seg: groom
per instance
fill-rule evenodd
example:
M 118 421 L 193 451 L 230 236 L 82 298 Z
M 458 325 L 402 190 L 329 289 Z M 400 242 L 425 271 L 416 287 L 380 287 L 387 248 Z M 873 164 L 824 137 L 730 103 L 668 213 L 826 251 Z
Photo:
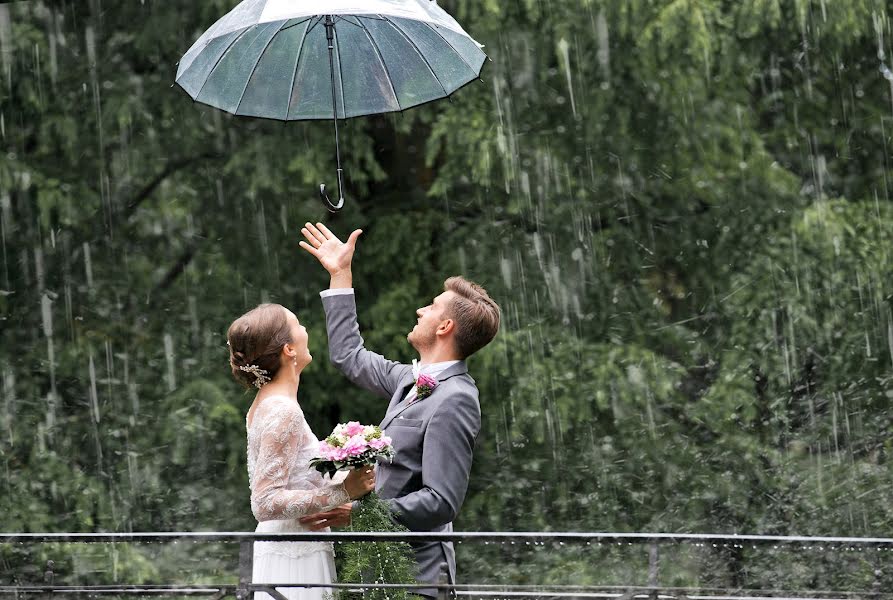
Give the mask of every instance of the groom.
M 301 230 L 306 240 L 299 245 L 318 259 L 330 275 L 330 289 L 321 293 L 326 314 L 331 360 L 353 383 L 391 400 L 381 426 L 393 440 L 396 456 L 392 462 L 377 465 L 376 491 L 389 505 L 397 521 L 412 531 L 450 532 L 467 490 L 474 446 L 482 422 L 477 387 L 467 371 L 465 359 L 489 343 L 496 336 L 500 321 L 500 309 L 481 287 L 458 276 L 445 281 L 445 290 L 429 305 L 417 310 L 418 322 L 406 338 L 420 355 L 420 364 L 407 365 L 392 361 L 365 349 L 358 325 L 351 270 L 352 258 L 361 230 L 355 230 L 344 244 L 324 224 L 308 224 Z M 413 544 L 420 582 L 437 583 L 442 563 L 447 565 L 450 583 L 456 583 L 455 552 L 451 543 L 425 542 Z M 302 522 L 314 529 L 350 524 L 350 503 L 331 511 L 303 518 Z M 436 588 L 417 591 L 423 596 L 436 597 Z M 419 380 L 428 385 L 417 386 Z

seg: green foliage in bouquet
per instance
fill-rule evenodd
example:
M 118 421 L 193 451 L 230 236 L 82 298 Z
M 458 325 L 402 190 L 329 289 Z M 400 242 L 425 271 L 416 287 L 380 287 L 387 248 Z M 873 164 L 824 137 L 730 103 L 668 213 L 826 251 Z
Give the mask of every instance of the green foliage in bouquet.
M 416 568 L 412 550 L 409 544 L 404 542 L 350 542 L 340 544 L 337 554 L 340 560 L 339 578 L 342 582 L 362 584 L 366 583 L 411 584 L 417 583 L 414 575 Z M 394 521 L 387 505 L 374 493 L 370 493 L 359 501 L 352 514 L 349 531 L 360 532 L 405 532 L 409 530 Z M 412 590 L 395 588 L 366 589 L 362 597 L 373 600 L 408 600 L 412 595 Z M 342 593 L 341 597 L 346 598 L 348 593 Z

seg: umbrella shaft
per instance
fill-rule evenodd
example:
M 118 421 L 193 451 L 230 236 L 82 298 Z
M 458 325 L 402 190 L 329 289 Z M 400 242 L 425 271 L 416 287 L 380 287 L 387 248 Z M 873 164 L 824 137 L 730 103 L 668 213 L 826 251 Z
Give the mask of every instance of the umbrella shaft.
M 331 15 L 326 15 L 324 24 L 326 29 L 326 37 L 328 41 L 328 47 L 330 67 L 331 82 L 333 109 L 333 118 L 335 134 L 336 157 L 336 161 L 339 174 L 339 195 L 341 191 L 341 174 L 340 151 L 338 131 L 338 119 L 336 99 L 335 69 L 334 62 L 334 22 Z

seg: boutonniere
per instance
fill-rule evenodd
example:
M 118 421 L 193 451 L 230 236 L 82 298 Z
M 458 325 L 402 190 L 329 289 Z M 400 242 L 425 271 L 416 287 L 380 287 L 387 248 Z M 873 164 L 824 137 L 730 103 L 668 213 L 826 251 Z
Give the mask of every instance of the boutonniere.
M 416 381 L 416 386 L 417 400 L 420 400 L 430 395 L 438 385 L 437 380 L 425 374 L 420 374 Z

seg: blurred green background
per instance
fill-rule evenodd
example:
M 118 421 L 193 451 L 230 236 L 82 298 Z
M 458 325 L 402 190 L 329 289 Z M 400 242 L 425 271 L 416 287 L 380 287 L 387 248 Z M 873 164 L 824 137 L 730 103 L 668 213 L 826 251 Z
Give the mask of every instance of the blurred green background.
M 315 361 L 301 379 L 300 401 L 317 436 L 346 419 L 378 423 L 386 404 L 348 384 L 328 362 L 320 290 L 328 285 L 323 269 L 297 247 L 302 223 L 321 220 L 338 233 L 363 227 L 354 272 L 366 346 L 401 361 L 414 357 L 405 339 L 417 308 L 441 291 L 444 278 L 460 273 L 483 284 L 504 309 L 504 326 L 496 341 L 469 361 L 483 402 L 483 427 L 459 530 L 639 531 L 891 536 L 893 475 L 889 460 L 893 414 L 893 215 L 890 196 L 893 90 L 890 2 L 783 0 L 441 0 L 491 57 L 479 81 L 446 100 L 398 114 L 350 120 L 342 126 L 349 207 L 336 217 L 324 211 L 315 190 L 320 182 L 335 186 L 331 123 L 282 123 L 236 118 L 196 104 L 172 84 L 178 59 L 201 33 L 236 3 L 232 0 L 34 0 L 0 4 L 0 529 L 8 532 L 253 530 L 245 463 L 245 414 L 251 400 L 229 376 L 224 334 L 231 320 L 261 301 L 279 302 L 293 309 L 309 329 Z M 889 554 L 851 556 L 719 548 L 681 548 L 662 570 L 666 584 L 806 588 L 893 587 Z M 460 546 L 460 580 L 642 584 L 648 561 L 644 549 L 541 550 Z M 207 549 L 83 548 L 43 546 L 67 580 L 155 580 L 166 573 L 195 581 L 230 564 Z M 0 554 L 3 581 L 40 580 L 42 559 L 8 546 Z

